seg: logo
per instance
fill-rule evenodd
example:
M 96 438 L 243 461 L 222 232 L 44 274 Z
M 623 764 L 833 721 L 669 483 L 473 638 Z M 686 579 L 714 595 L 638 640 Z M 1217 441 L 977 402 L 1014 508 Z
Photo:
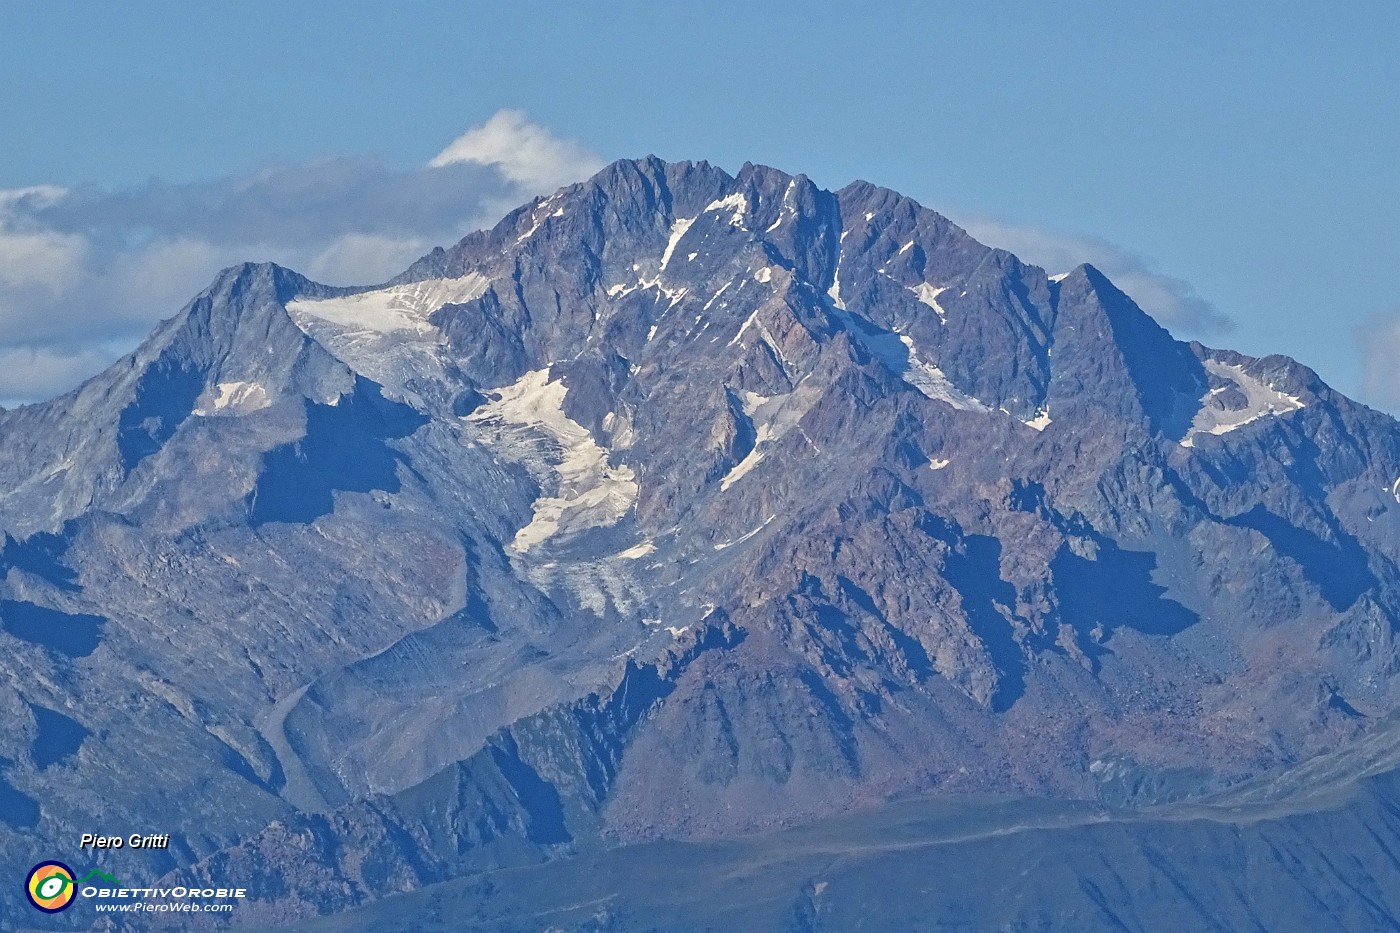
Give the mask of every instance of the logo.
M 69 907 L 75 898 L 75 878 L 72 869 L 64 863 L 56 861 L 46 861 L 35 866 L 28 874 L 25 885 L 26 894 L 31 904 L 38 910 L 48 913 L 58 913 Z
M 67 864 L 56 860 L 47 860 L 33 867 L 25 878 L 25 893 L 34 909 L 53 915 L 64 911 L 79 897 L 92 902 L 97 912 L 157 912 L 214 913 L 231 911 L 235 905 L 231 902 L 248 897 L 246 888 L 172 886 L 167 888 L 149 887 L 128 888 L 121 881 L 96 867 L 79 879 Z

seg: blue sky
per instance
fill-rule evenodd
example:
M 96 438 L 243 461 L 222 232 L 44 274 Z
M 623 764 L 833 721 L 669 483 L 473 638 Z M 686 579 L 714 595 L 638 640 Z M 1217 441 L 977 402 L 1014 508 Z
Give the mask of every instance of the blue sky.
M 734 171 L 745 161 L 765 162 L 835 187 L 860 177 L 897 189 L 955 218 L 983 239 L 1055 269 L 1093 260 L 1179 335 L 1258 354 L 1288 352 L 1362 400 L 1400 412 L 1400 297 L 1391 283 L 1400 264 L 1400 124 L 1393 98 L 1400 81 L 1400 3 L 1242 3 L 1021 3 L 294 3 L 49 3 L 0 4 L 0 319 L 0 398 L 12 402 L 57 392 L 98 368 L 175 310 L 221 266 L 244 258 L 277 260 L 331 281 L 379 272 L 496 217 L 509 206 L 616 157 L 706 158 Z M 458 136 L 480 127 L 453 166 L 425 167 Z

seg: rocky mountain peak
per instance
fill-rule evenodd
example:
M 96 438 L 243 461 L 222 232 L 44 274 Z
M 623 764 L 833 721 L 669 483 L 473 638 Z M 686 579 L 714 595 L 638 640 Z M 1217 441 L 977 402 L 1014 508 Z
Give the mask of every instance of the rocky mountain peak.
M 1301 365 L 1178 342 L 1090 265 L 1053 279 L 898 193 L 860 181 L 835 192 L 763 165 L 738 171 L 648 158 L 620 161 L 420 260 L 385 285 L 331 289 L 269 264 L 230 268 L 132 354 L 63 399 L 0 414 L 0 633 L 13 754 L 0 763 L 0 811 L 0 850 L 28 855 L 91 818 L 92 787 L 118 787 L 131 819 L 175 819 L 181 872 L 234 863 L 268 875 L 306 858 L 305 839 L 418 866 L 399 880 L 408 888 L 504 861 L 552 859 L 580 839 L 730 833 L 823 815 L 904 793 L 996 792 L 1145 801 L 1205 793 L 1348 742 L 1397 703 L 1400 536 L 1400 427 L 1329 389 Z M 173 816 L 144 775 L 159 773 L 163 788 L 217 790 L 218 805 Z M 308 883 L 338 907 L 358 899 L 351 856 Z

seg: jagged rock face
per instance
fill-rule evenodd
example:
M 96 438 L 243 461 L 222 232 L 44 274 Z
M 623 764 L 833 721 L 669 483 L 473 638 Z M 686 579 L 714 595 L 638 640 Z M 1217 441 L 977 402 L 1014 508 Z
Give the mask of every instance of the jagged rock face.
M 123 872 L 295 871 L 309 886 L 295 897 L 267 881 L 268 919 L 333 909 L 491 864 L 576 851 L 591 839 L 718 835 L 832 813 L 908 791 L 1022 793 L 1133 802 L 1124 773 L 1162 799 L 1216 788 L 1336 746 L 1397 705 L 1395 624 L 1400 615 L 1400 429 L 1282 357 L 1257 360 L 1174 340 L 1091 266 L 1052 279 L 898 194 L 860 182 L 834 193 L 769 168 L 746 166 L 736 178 L 708 165 L 644 160 L 617 164 L 423 260 L 381 288 L 328 289 L 270 265 L 231 269 L 132 355 L 67 397 L 0 415 L 0 605 L 4 722 L 0 830 L 8 860 L 31 862 L 103 815 L 124 814 L 111 832 L 170 831 L 176 843 L 165 862 L 116 857 Z

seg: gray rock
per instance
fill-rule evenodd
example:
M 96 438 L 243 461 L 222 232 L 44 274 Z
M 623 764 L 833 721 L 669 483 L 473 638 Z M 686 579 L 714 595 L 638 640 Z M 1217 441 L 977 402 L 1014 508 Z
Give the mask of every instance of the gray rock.
M 13 873 L 69 847 L 78 831 L 171 832 L 168 854 L 112 853 L 102 864 L 125 878 L 258 878 L 256 916 L 269 923 L 328 913 L 501 866 L 580 857 L 607 845 L 721 837 L 823 819 L 907 794 L 997 794 L 1142 806 L 1215 792 L 1351 746 L 1396 708 L 1400 603 L 1400 428 L 1281 356 L 1258 360 L 1175 340 L 1089 265 L 1054 280 L 900 195 L 859 181 L 835 193 L 767 167 L 747 165 L 734 178 L 706 163 L 620 162 L 420 261 L 385 286 L 333 290 L 271 265 L 232 268 L 130 356 L 64 398 L 0 413 L 0 704 L 6 711 L 0 767 L 0 868 Z

